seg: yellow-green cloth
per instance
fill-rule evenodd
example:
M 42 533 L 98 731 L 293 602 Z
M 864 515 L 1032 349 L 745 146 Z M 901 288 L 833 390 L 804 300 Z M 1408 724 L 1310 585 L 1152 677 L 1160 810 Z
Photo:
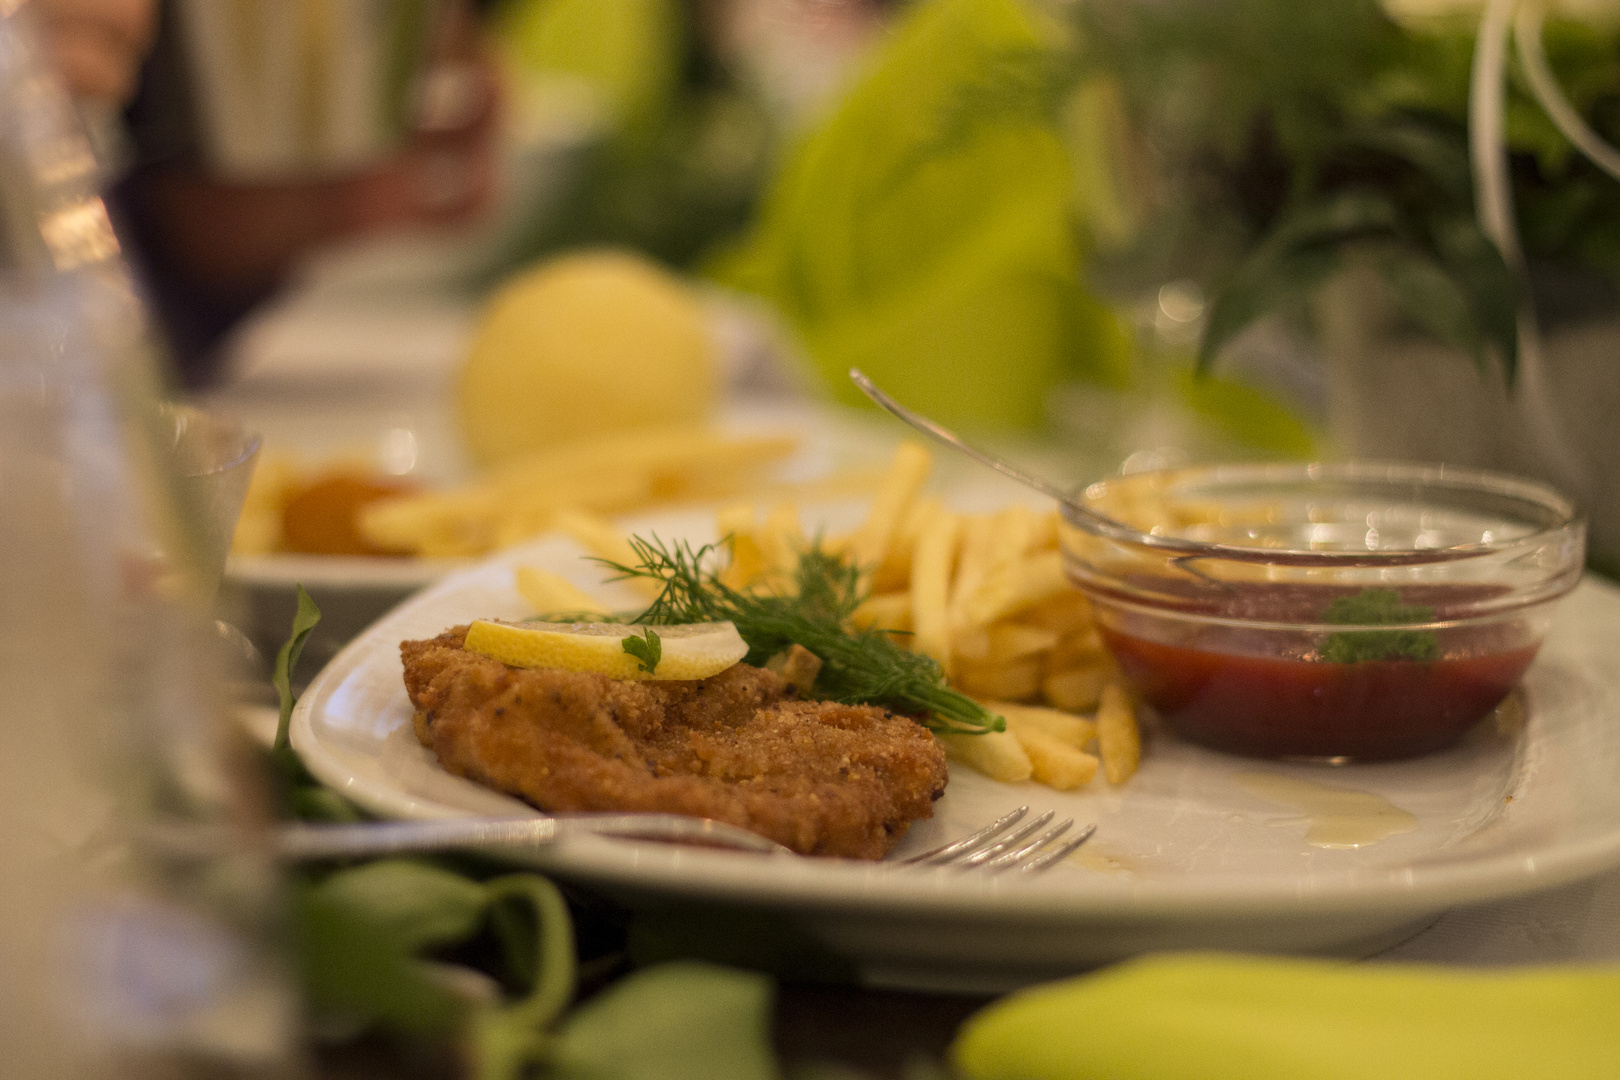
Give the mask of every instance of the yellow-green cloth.
M 1487 969 L 1349 963 L 1197 954 L 1145 958 L 1091 975 L 1034 988 L 1003 999 L 967 1020 L 952 1048 L 953 1061 L 969 1080 L 1613 1080 L 1620 1077 L 1620 969 L 1612 966 Z
M 789 159 L 767 194 L 755 228 L 742 245 L 711 267 L 722 283 L 769 298 L 792 324 L 837 395 L 860 402 L 844 373 L 858 365 L 903 402 L 948 423 L 982 427 L 1038 426 L 1050 385 L 1073 373 L 1118 383 L 1128 364 L 1130 339 L 1118 319 L 1083 285 L 1073 202 L 1076 174 L 1055 122 L 1055 33 L 1024 0 L 920 0 L 909 9 L 862 79 Z

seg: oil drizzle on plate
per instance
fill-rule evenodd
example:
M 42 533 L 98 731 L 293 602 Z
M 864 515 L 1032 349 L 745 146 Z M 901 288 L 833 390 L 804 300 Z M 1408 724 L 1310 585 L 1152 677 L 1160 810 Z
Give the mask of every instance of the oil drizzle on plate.
M 1308 824 L 1304 840 L 1312 846 L 1336 849 L 1355 848 L 1377 843 L 1393 835 L 1412 831 L 1417 828 L 1417 818 L 1380 795 L 1283 776 L 1259 772 L 1239 774 L 1233 778 L 1238 785 L 1262 797 L 1294 806 L 1302 811 Z
M 1088 843 L 1069 856 L 1069 861 L 1087 870 L 1110 875 L 1133 874 L 1134 868 L 1125 858 L 1092 849 Z

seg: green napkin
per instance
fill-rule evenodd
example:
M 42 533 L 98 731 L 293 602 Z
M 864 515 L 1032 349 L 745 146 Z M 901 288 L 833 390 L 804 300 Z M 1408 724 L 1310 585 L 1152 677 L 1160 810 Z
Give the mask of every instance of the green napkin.
M 496 8 L 491 23 L 492 34 L 517 74 L 539 80 L 572 77 L 598 96 L 616 133 L 639 148 L 650 139 L 677 91 L 684 25 L 679 0 L 513 0 Z
M 969 1080 L 1386 1080 L 1611 1080 L 1620 1076 L 1620 968 L 1596 966 L 1501 970 L 1382 965 L 1195 954 L 1147 958 L 1081 978 L 1041 986 L 1003 999 L 968 1020 L 951 1049 L 954 1062 Z
M 766 196 L 754 233 L 710 269 L 723 283 L 771 299 L 797 331 L 836 394 L 860 402 L 844 373 L 857 365 L 906 403 L 948 423 L 985 427 L 1035 426 L 1042 422 L 1045 393 L 1058 378 L 1077 373 L 1116 383 L 1124 375 L 1130 344 L 1117 318 L 1084 289 L 1073 207 L 1075 170 L 1059 136 L 1056 117 L 1063 91 L 1055 34 L 1023 0 L 929 0 L 912 6 L 863 78 L 792 156 Z

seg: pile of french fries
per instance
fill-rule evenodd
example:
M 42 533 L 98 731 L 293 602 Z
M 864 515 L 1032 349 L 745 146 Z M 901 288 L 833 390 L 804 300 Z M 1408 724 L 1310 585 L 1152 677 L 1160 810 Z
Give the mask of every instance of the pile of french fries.
M 846 539 L 845 552 L 857 565 L 872 567 L 869 597 L 855 616 L 859 625 L 901 632 L 898 640 L 938 661 L 951 684 L 1006 717 L 1008 731 L 986 735 L 941 735 L 948 754 L 996 779 L 1013 783 L 1028 779 L 1064 790 L 1085 786 L 1100 769 L 1111 784 L 1123 783 L 1138 769 L 1142 743 L 1134 707 L 1093 623 L 1088 602 L 1064 575 L 1058 543 L 1058 514 L 1018 504 L 990 514 L 959 514 L 921 492 L 933 465 L 932 455 L 920 445 L 905 442 L 898 450 L 866 520 Z
M 380 501 L 364 507 L 359 518 L 360 532 L 377 545 L 426 557 L 476 556 L 558 528 L 559 513 L 618 514 L 668 502 L 733 498 L 762 484 L 764 469 L 794 452 L 796 439 L 780 436 L 735 436 L 707 430 L 675 429 L 623 433 L 574 442 L 528 456 L 461 487 Z
M 827 497 L 869 493 L 879 478 L 871 472 L 845 471 L 820 481 L 792 484 L 773 481 L 770 470 L 797 449 L 797 438 L 779 435 L 737 435 L 711 429 L 667 428 L 620 433 L 567 443 L 532 455 L 457 487 L 393 496 L 365 504 L 357 511 L 357 531 L 381 550 L 428 558 L 475 557 L 569 525 L 568 515 L 618 515 L 681 502 L 712 503 L 744 497 Z M 315 476 L 339 471 L 361 477 L 376 472 L 362 457 L 349 457 L 312 468 L 289 456 L 271 452 L 261 457 L 232 549 L 237 554 L 268 554 L 280 550 L 282 513 L 294 493 Z
M 940 735 L 950 756 L 1002 782 L 1032 780 L 1064 791 L 1085 786 L 1101 771 L 1111 785 L 1123 783 L 1138 769 L 1142 746 L 1136 711 L 1094 626 L 1088 602 L 1063 574 L 1058 546 L 1058 514 L 1017 504 L 992 514 L 959 514 L 921 493 L 934 461 L 926 448 L 905 442 L 883 477 L 866 520 L 847 536 L 827 538 L 823 543 L 869 571 L 869 597 L 854 616 L 858 627 L 893 631 L 896 640 L 937 660 L 952 685 L 1006 718 L 1007 731 L 980 735 Z M 790 587 L 799 555 L 808 546 L 795 504 L 781 501 L 764 509 L 744 503 L 718 513 L 717 533 L 727 539 L 731 559 L 720 575 L 728 586 L 768 591 Z M 600 612 L 600 604 L 558 576 L 528 568 L 518 572 L 519 589 L 538 612 Z M 627 539 L 606 521 L 585 512 L 569 511 L 554 522 L 594 556 L 626 564 L 634 561 Z

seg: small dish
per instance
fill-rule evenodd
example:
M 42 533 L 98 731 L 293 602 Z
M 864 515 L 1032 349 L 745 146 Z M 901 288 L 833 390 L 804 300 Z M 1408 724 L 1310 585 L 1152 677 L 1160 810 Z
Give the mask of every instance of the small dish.
M 1100 628 L 1132 689 L 1179 735 L 1211 748 L 1253 756 L 1345 762 L 1408 758 L 1451 745 L 1500 703 L 1529 667 L 1546 635 L 1553 603 L 1576 585 L 1583 569 L 1585 525 L 1577 506 L 1547 486 L 1507 476 L 1445 467 L 1384 463 L 1216 466 L 1130 475 L 1092 485 L 1084 495 L 1090 514 L 1066 509 L 1065 567 L 1092 600 Z

